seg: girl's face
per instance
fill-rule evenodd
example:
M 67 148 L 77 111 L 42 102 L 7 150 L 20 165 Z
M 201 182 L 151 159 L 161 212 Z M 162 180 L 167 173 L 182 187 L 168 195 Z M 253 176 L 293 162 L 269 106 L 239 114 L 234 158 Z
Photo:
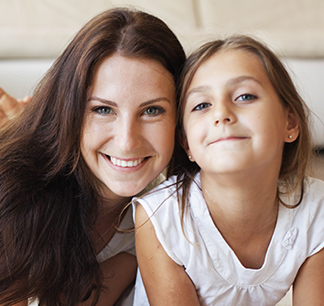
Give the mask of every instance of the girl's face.
M 263 171 L 270 170 L 279 172 L 284 141 L 292 141 L 297 137 L 298 132 L 292 132 L 290 120 L 292 116 L 282 105 L 273 87 L 259 58 L 250 52 L 238 50 L 218 52 L 200 66 L 194 76 L 186 95 L 184 115 L 184 127 L 187 139 L 189 153 L 201 168 L 204 174 L 217 174 L 240 173 L 248 169 L 250 175 L 253 170 Z M 291 133 L 294 139 L 288 138 Z
M 117 199 L 121 197 L 131 197 L 143 190 L 152 180 L 158 176 L 167 165 L 172 155 L 174 147 L 174 137 L 176 117 L 175 87 L 172 75 L 157 61 L 144 59 L 132 59 L 115 54 L 104 60 L 96 72 L 93 81 L 89 94 L 84 122 L 83 134 L 81 140 L 81 152 L 89 168 L 104 186 L 105 195 L 112 199 Z

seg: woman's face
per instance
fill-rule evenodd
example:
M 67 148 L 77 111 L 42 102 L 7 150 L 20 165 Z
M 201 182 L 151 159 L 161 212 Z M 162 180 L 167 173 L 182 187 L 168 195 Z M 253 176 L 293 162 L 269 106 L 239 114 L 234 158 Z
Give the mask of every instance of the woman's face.
M 115 54 L 104 60 L 95 73 L 88 98 L 81 141 L 81 152 L 89 168 L 104 186 L 105 195 L 111 199 L 117 199 L 121 197 L 131 197 L 143 190 L 152 180 L 158 176 L 167 165 L 172 155 L 174 147 L 174 138 L 176 119 L 176 109 L 175 88 L 172 75 L 157 61 L 145 59 L 132 59 Z

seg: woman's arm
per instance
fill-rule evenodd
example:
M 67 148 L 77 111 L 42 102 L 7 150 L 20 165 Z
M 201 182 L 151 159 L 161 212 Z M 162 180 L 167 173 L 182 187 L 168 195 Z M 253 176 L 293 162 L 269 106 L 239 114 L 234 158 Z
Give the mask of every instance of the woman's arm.
M 313 306 L 311 305 L 318 306 L 324 305 L 324 248 L 322 250 L 308 258 L 301 267 L 298 273 L 293 286 L 293 306 L 302 306 L 304 305 Z
M 163 305 L 192 306 L 198 306 L 199 302 L 194 285 L 182 266 L 175 263 L 167 254 L 157 239 L 153 226 L 142 206 L 138 205 L 135 215 L 136 239 L 135 238 L 136 246 L 137 258 L 142 278 L 148 297 L 151 306 Z
M 104 277 L 103 288 L 100 295 L 99 301 L 95 306 L 112 306 L 118 299 L 121 295 L 127 288 L 135 279 L 137 268 L 136 256 L 126 253 L 121 253 L 105 261 L 100 264 Z M 91 305 L 92 299 L 91 297 L 86 301 L 80 305 L 85 306 Z

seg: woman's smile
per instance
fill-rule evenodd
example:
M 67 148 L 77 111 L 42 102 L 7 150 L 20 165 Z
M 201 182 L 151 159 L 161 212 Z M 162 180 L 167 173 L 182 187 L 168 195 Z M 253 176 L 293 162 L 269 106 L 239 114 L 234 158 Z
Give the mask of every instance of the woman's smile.
M 149 157 L 142 158 L 124 159 L 110 156 L 103 153 L 101 153 L 101 154 L 114 169 L 118 171 L 121 170 L 127 170 L 123 168 L 126 168 L 130 170 L 135 171 L 136 171 L 140 169 L 142 167 Z
M 153 60 L 129 58 L 115 54 L 105 59 L 95 73 L 92 85 L 89 94 L 85 116 L 81 147 L 82 155 L 89 168 L 95 175 L 105 189 L 106 196 L 113 198 L 117 196 L 128 197 L 136 195 L 140 192 L 161 173 L 168 164 L 173 153 L 176 121 L 176 110 L 175 87 L 172 75 L 159 63 Z

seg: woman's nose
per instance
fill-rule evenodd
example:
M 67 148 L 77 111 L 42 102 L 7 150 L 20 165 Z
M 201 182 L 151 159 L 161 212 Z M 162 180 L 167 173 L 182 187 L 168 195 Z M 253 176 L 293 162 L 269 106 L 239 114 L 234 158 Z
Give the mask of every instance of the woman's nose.
M 117 142 L 120 149 L 125 152 L 129 152 L 139 148 L 140 147 L 142 143 L 141 138 L 141 131 L 139 123 L 136 122 L 136 120 L 129 120 L 125 119 L 127 120 L 122 120 L 118 126 L 118 131 L 115 137 L 115 141 Z

